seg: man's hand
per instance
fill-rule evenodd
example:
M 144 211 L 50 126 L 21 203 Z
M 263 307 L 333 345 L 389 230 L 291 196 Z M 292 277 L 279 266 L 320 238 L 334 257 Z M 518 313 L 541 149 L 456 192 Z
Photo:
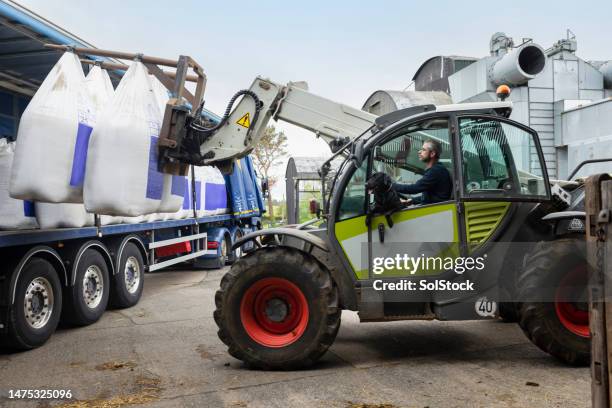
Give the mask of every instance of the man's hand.
M 401 202 L 403 206 L 408 206 L 412 204 L 412 199 L 400 199 L 400 203 Z

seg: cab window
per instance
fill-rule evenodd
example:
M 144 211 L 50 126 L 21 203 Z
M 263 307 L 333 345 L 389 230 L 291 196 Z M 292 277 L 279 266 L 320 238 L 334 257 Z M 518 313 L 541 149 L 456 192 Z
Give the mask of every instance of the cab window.
M 534 140 L 535 135 L 517 126 L 491 118 L 477 118 L 461 117 L 459 121 L 459 127 L 464 184 L 463 188 L 464 196 L 469 197 L 485 196 L 490 197 L 547 197 L 548 193 L 542 173 L 543 164 L 540 160 Z
M 365 158 L 359 168 L 356 169 L 350 179 L 343 193 L 340 205 L 338 211 L 338 220 L 342 220 L 359 216 L 365 214 L 365 207 L 366 191 L 365 187 L 367 170 L 367 158 Z
M 402 130 L 390 140 L 376 147 L 373 159 L 372 173 L 383 172 L 391 176 L 396 182 L 406 184 L 413 184 L 421 178 L 427 165 L 419 160 L 418 153 L 426 140 L 430 139 L 439 141 L 442 147 L 439 163 L 442 164 L 453 176 L 452 151 L 449 136 L 448 118 L 433 118 L 425 121 L 410 125 Z

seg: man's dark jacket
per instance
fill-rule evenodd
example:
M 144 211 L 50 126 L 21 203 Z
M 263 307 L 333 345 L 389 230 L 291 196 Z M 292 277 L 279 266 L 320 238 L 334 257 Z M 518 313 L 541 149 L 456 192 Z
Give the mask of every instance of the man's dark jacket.
M 397 192 L 407 194 L 416 194 L 421 193 L 421 197 L 414 197 L 411 201 L 415 204 L 430 204 L 450 200 L 452 195 L 452 182 L 450 174 L 446 168 L 438 162 L 430 168 L 425 170 L 422 178 L 413 184 L 406 184 L 394 183 L 393 187 Z

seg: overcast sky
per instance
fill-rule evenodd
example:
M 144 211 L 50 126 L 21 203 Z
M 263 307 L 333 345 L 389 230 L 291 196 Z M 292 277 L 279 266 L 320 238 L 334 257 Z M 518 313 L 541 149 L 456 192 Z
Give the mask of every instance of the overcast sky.
M 527 36 L 546 48 L 565 35 L 567 27 L 575 33 L 578 41 L 578 55 L 585 60 L 612 60 L 612 21 L 612 1 L 579 2 L 575 1 L 510 1 L 506 2 L 476 1 L 299 1 L 190 1 L 113 0 L 97 1 L 69 0 L 17 0 L 21 4 L 98 47 L 170 58 L 183 54 L 193 56 L 207 72 L 206 108 L 218 113 L 224 111 L 229 98 L 238 90 L 248 87 L 255 76 L 261 75 L 281 83 L 306 80 L 312 92 L 360 108 L 370 94 L 379 89 L 402 90 L 409 84 L 417 68 L 427 59 L 436 55 L 459 55 L 481 57 L 487 55 L 490 36 L 497 31 L 503 31 L 518 41 Z M 276 124 L 288 134 L 290 156 L 318 156 L 330 154 L 327 145 L 307 132 L 287 124 Z M 284 175 L 284 163 L 277 172 Z M 278 196 L 282 196 L 282 189 L 275 189 Z

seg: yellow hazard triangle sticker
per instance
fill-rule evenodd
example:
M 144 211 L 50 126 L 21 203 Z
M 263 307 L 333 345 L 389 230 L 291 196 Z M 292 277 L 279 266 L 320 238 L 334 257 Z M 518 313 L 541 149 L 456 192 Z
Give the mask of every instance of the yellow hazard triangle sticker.
M 250 127 L 250 113 L 248 112 L 240 118 L 236 123 L 241 126 L 248 128 Z

